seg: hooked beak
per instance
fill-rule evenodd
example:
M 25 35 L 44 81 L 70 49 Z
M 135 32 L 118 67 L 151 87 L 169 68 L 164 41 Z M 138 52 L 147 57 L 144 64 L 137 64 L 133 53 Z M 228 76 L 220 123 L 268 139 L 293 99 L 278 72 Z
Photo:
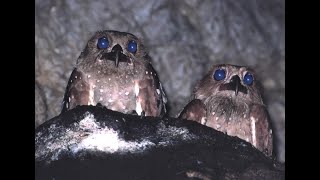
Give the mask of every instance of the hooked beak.
M 239 92 L 241 92 L 245 94 L 247 94 L 247 88 L 241 84 L 241 80 L 239 76 L 237 75 L 236 75 L 232 77 L 229 83 L 225 84 L 222 84 L 219 89 L 221 91 L 226 90 L 230 90 L 234 91 L 236 96 L 237 96 Z
M 121 46 L 118 44 L 116 45 L 112 48 L 111 52 L 115 54 L 114 55 L 115 66 L 118 67 L 119 63 L 119 59 L 120 53 L 121 55 L 123 51 Z
M 123 55 L 123 50 L 121 46 L 118 44 L 117 44 L 112 48 L 111 52 L 106 53 L 103 55 L 106 60 L 110 60 L 115 62 L 115 66 L 118 67 L 120 61 L 121 62 L 129 62 L 130 60 L 130 58 L 124 54 Z
M 234 75 L 236 76 L 233 76 L 230 82 L 230 83 L 233 88 L 235 92 L 236 97 L 238 95 L 239 87 L 240 86 L 242 86 L 240 81 L 241 81 L 238 75 Z

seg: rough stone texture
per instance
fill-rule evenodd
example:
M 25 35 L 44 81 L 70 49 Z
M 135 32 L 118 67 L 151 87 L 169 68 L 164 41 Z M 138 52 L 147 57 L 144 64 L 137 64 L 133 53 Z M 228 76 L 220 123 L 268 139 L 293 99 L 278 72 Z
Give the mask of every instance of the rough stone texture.
M 285 91 L 285 27 L 284 0 L 257 1 L 253 0 L 239 0 L 235 1 L 227 0 L 194 0 L 188 1 L 166 0 L 155 0 L 89 1 L 61 0 L 57 1 L 41 0 L 35 0 L 35 42 L 36 46 L 35 57 L 36 80 L 45 93 L 45 100 L 48 105 L 47 118 L 51 118 L 59 114 L 63 95 L 72 68 L 90 36 L 97 30 L 109 29 L 130 32 L 142 38 L 153 58 L 153 64 L 159 75 L 169 99 L 171 109 L 170 115 L 175 116 L 188 101 L 192 90 L 196 82 L 205 74 L 212 64 L 223 63 L 229 63 L 252 66 L 258 72 L 265 88 L 265 97 L 275 128 L 278 151 L 280 161 L 284 161 L 285 147 Z M 40 119 L 46 116 L 35 116 Z M 44 121 L 45 119 L 35 121 Z
M 284 179 L 284 164 L 279 163 L 267 157 L 250 144 L 236 137 L 232 137 L 215 130 L 192 121 L 172 118 L 159 118 L 128 115 L 109 110 L 104 107 L 84 106 L 79 106 L 46 122 L 38 127 L 35 132 L 35 155 L 36 179 L 145 179 L 199 179 Z
M 45 95 L 42 89 L 40 88 L 38 83 L 36 81 L 35 86 L 35 112 L 38 112 L 36 113 L 35 114 L 35 127 L 37 127 L 44 122 L 47 118 L 47 105 L 45 99 L 46 101 Z

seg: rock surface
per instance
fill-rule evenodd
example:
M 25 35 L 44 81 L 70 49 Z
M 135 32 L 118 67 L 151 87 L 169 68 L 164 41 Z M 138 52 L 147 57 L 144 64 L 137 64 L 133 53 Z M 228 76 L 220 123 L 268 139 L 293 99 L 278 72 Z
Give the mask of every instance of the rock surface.
M 49 107 L 46 112 L 46 116 L 36 116 L 38 122 L 42 122 L 59 114 L 63 95 L 72 68 L 90 36 L 97 30 L 109 29 L 130 32 L 142 38 L 149 50 L 155 69 L 157 70 L 166 92 L 169 97 L 170 115 L 175 116 L 188 101 L 192 90 L 195 84 L 208 70 L 212 64 L 227 63 L 252 66 L 259 74 L 265 89 L 266 102 L 269 108 L 272 119 L 275 125 L 275 132 L 279 156 L 279 160 L 284 161 L 285 147 L 285 75 L 285 19 L 284 0 L 257 1 L 253 0 L 222 1 L 218 0 L 199 0 L 185 1 L 157 0 L 87 1 L 77 1 L 73 0 L 63 1 L 35 0 L 35 58 L 36 80 L 45 93 L 45 100 Z M 43 108 L 36 108 L 36 114 L 41 113 Z
M 225 134 L 192 121 L 170 118 L 141 117 L 132 115 L 127 115 L 109 110 L 103 107 L 85 106 L 79 106 L 67 112 L 48 121 L 36 128 L 35 141 L 36 179 L 145 179 L 271 179 L 284 179 L 284 165 L 280 164 L 266 156 L 248 143 L 238 138 L 225 135 Z
M 47 118 L 47 107 L 45 95 L 43 91 L 40 87 L 38 83 L 36 81 L 35 86 L 35 120 L 35 127 L 37 127 L 44 122 Z

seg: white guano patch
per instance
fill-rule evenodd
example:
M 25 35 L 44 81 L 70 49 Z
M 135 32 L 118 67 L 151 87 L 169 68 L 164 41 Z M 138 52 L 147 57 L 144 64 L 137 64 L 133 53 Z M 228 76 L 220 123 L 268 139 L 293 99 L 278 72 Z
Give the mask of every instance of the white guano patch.
M 177 127 L 173 126 L 167 127 L 162 123 L 157 127 L 158 129 L 157 134 L 162 137 L 162 140 L 158 142 L 158 145 L 164 146 L 168 146 L 172 145 L 172 142 L 177 140 L 182 141 L 188 141 L 194 139 L 198 139 L 198 136 L 197 136 L 192 133 L 190 133 L 188 129 L 184 127 Z
M 72 147 L 71 150 L 74 154 L 80 150 L 97 150 L 109 153 L 120 152 L 130 152 L 135 153 L 140 152 L 149 147 L 156 145 L 148 140 L 144 140 L 140 142 L 132 141 L 126 141 L 120 138 L 118 132 L 110 128 L 101 128 L 97 123 L 93 115 L 89 114 L 82 120 L 81 120 L 79 125 L 81 129 L 85 130 L 89 130 L 92 132 L 80 141 L 77 145 Z

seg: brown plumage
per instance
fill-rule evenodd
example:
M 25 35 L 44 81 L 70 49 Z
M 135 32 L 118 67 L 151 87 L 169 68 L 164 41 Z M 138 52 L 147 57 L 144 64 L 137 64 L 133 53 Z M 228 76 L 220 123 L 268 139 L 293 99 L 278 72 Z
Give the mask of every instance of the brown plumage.
M 236 136 L 249 142 L 261 151 L 270 156 L 272 155 L 273 147 L 273 137 L 268 113 L 261 96 L 261 87 L 253 70 L 247 67 L 227 64 L 214 65 L 210 70 L 196 86 L 193 93 L 192 99 L 179 114 L 179 118 L 193 120 L 205 125 L 226 133 L 231 136 Z
M 138 115 L 155 116 L 163 116 L 166 112 L 166 96 L 162 88 L 159 78 L 150 61 L 151 59 L 147 53 L 142 43 L 137 37 L 130 33 L 105 30 L 107 31 L 100 31 L 95 33 L 88 42 L 84 50 L 79 57 L 76 65 L 70 76 L 64 97 L 62 107 L 62 113 L 79 105 L 96 105 L 99 103 L 104 106 L 115 111 L 126 113 L 137 113 Z

